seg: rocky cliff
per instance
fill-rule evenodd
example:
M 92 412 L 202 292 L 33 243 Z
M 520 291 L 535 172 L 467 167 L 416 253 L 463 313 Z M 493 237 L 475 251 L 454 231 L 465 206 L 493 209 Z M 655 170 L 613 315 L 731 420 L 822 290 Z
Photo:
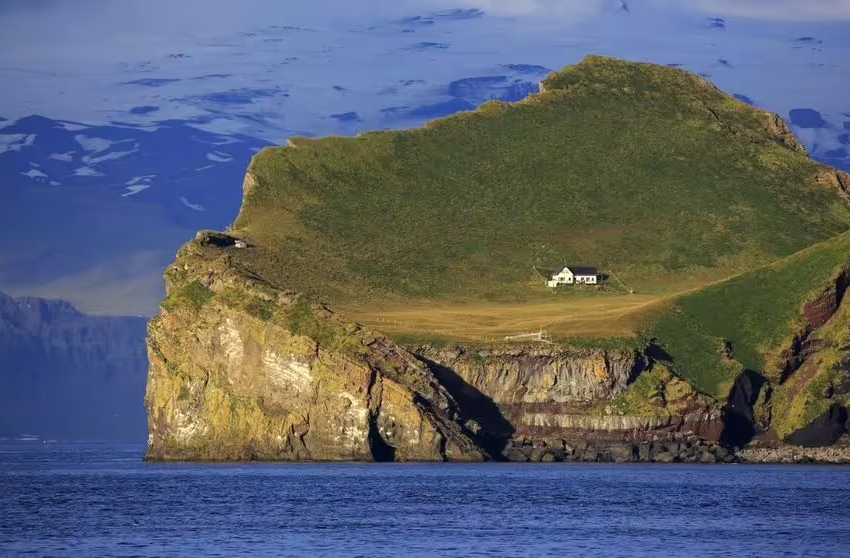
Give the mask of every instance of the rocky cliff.
M 185 246 L 165 275 L 169 295 L 159 316 L 150 322 L 148 340 L 150 368 L 146 399 L 149 416 L 149 459 L 268 460 L 471 460 L 510 458 L 512 449 L 538 447 L 563 458 L 565 447 L 599 448 L 603 452 L 620 445 L 672 439 L 674 435 L 696 434 L 707 440 L 716 440 L 721 427 L 719 408 L 647 356 L 642 349 L 574 349 L 560 346 L 424 347 L 402 348 L 384 336 L 347 321 L 298 294 L 279 289 L 242 268 L 233 260 L 236 239 L 220 233 L 203 233 Z
M 184 248 L 166 276 L 169 295 L 161 315 L 150 322 L 148 338 L 150 369 L 146 399 L 149 416 L 149 459 L 262 460 L 483 460 L 489 455 L 471 440 L 469 431 L 459 421 L 459 405 L 428 368 L 409 353 L 382 336 L 346 322 L 318 304 L 312 304 L 297 295 L 277 289 L 233 265 L 227 253 L 227 236 L 203 234 Z
M 622 342 L 607 348 L 572 347 L 559 344 L 422 345 L 402 347 L 384 335 L 349 321 L 303 295 L 275 287 L 239 264 L 235 236 L 205 232 L 183 247 L 166 274 L 168 297 L 148 330 L 149 374 L 146 401 L 149 418 L 149 459 L 162 460 L 503 460 L 726 461 L 738 459 L 763 460 L 781 454 L 780 460 L 808 459 L 814 454 L 775 447 L 780 440 L 804 446 L 832 445 L 846 432 L 850 338 L 850 306 L 843 303 L 848 278 L 841 272 L 830 285 L 801 309 L 807 322 L 773 364 L 772 376 L 745 370 L 734 383 L 727 400 L 720 402 L 700 392 L 672 369 L 669 358 L 655 342 Z M 754 438 L 765 451 L 736 456 L 729 450 L 748 444 Z
M 696 393 L 692 386 L 671 374 L 664 364 L 652 361 L 651 348 L 579 349 L 552 344 L 533 346 L 484 346 L 420 347 L 413 351 L 423 359 L 466 409 L 472 409 L 487 436 L 497 436 L 501 452 L 506 458 L 524 460 L 535 454 L 542 458 L 546 453 L 566 457 L 572 447 L 608 458 L 637 449 L 639 444 L 670 441 L 692 434 L 705 441 L 717 441 L 722 430 L 722 414 L 715 402 Z M 489 444 L 495 454 L 496 440 L 482 439 Z

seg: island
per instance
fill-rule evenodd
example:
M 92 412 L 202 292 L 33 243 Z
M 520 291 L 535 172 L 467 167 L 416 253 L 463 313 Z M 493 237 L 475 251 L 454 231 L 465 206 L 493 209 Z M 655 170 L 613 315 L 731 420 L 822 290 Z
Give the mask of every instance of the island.
M 518 103 L 493 102 L 410 130 L 369 132 L 355 137 L 297 138 L 256 154 L 244 179 L 242 208 L 227 232 L 203 231 L 182 247 L 166 273 L 167 297 L 148 329 L 148 374 L 149 460 L 392 461 L 605 461 L 702 462 L 847 460 L 847 407 L 850 402 L 850 305 L 843 300 L 850 278 L 850 175 L 814 161 L 779 116 L 737 100 L 698 75 L 673 67 L 590 56 L 544 79 L 539 92 Z M 550 286 L 557 272 L 573 265 L 577 276 L 595 278 Z

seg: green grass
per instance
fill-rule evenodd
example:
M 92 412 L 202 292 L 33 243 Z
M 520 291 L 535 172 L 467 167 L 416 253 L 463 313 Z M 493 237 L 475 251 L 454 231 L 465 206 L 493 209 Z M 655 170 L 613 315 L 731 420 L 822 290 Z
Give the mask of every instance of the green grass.
M 778 370 L 772 369 L 772 360 L 780 349 L 789 344 L 795 332 L 804 326 L 802 310 L 805 303 L 823 291 L 841 268 L 850 264 L 850 233 L 846 233 L 805 250 L 774 264 L 730 279 L 679 298 L 669 307 L 654 316 L 654 323 L 649 329 L 671 356 L 673 365 L 677 373 L 690 380 L 703 392 L 720 397 L 724 396 L 736 375 L 746 368 L 765 374 L 774 382 L 778 382 Z M 731 344 L 732 360 L 724 355 L 723 344 L 726 340 Z
M 197 312 L 212 299 L 214 294 L 197 281 L 192 281 L 184 285 L 170 290 L 168 297 L 162 303 L 162 307 L 169 311 L 174 310 L 182 306 L 189 306 L 193 311 Z
M 548 295 L 533 267 L 570 262 L 613 270 L 630 288 L 672 290 L 697 278 L 717 279 L 769 263 L 849 229 L 850 214 L 834 190 L 815 184 L 820 167 L 801 152 L 786 147 L 766 131 L 767 114 L 729 97 L 692 74 L 673 68 L 591 57 L 546 79 L 546 92 L 517 104 L 489 103 L 477 111 L 459 114 L 414 130 L 367 133 L 356 138 L 292 139 L 290 147 L 268 149 L 256 156 L 250 169 L 257 183 L 248 193 L 234 229 L 257 245 L 234 255 L 274 284 L 316 295 L 329 304 L 412 299 L 499 301 L 533 300 Z
M 611 406 L 618 414 L 649 417 L 669 416 L 673 414 L 680 414 L 684 412 L 689 402 L 701 398 L 690 384 L 673 374 L 665 365 L 657 363 L 650 369 L 640 374 L 627 390 L 621 393 L 612 401 Z

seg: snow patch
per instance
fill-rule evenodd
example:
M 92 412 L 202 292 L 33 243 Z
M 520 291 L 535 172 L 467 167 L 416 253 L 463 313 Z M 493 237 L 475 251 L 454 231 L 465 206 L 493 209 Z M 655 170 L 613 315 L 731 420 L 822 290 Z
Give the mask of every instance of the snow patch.
M 82 167 L 75 169 L 74 174 L 76 176 L 103 176 L 103 174 L 90 167 Z
M 63 121 L 56 121 L 56 125 L 57 124 L 66 130 L 72 132 L 84 130 L 90 128 L 90 126 Z
M 211 139 L 204 139 L 193 135 L 191 138 L 195 141 L 207 145 L 225 145 L 235 143 L 240 143 L 240 140 L 225 136 L 217 136 L 214 141 Z
M 207 153 L 206 156 L 207 159 L 215 162 L 229 162 L 233 160 L 233 156 L 222 152 L 216 151 L 211 153 Z
M 33 145 L 36 135 L 34 134 L 7 134 L 3 135 L 0 135 L 0 154 L 1 154 L 7 151 L 14 151 L 19 152 L 24 147 L 28 147 Z
M 132 186 L 140 182 L 149 182 L 149 180 L 156 177 L 156 175 L 146 175 L 134 177 L 125 183 L 126 186 Z
M 88 164 L 97 164 L 105 161 L 117 159 L 133 153 L 139 150 L 138 149 L 134 149 L 130 151 L 122 151 L 112 152 L 102 156 L 98 157 L 84 156 L 82 161 Z
M 179 199 L 185 206 L 195 211 L 204 211 L 204 207 L 202 205 L 190 203 L 185 196 L 181 196 Z
M 58 153 L 50 154 L 48 158 L 52 159 L 70 163 L 73 159 L 74 151 L 70 151 L 65 153 Z
M 122 197 L 127 197 L 132 196 L 151 187 L 150 184 L 140 184 L 138 185 L 129 186 L 125 189 L 129 190 L 120 196 Z
M 22 175 L 27 176 L 34 179 L 37 178 L 46 178 L 49 176 L 44 173 L 36 169 L 30 169 L 29 171 L 24 173 L 25 172 L 19 173 Z
M 80 134 L 74 136 L 75 141 L 80 144 L 85 151 L 97 153 L 105 150 L 112 146 L 115 142 L 102 138 L 87 136 Z

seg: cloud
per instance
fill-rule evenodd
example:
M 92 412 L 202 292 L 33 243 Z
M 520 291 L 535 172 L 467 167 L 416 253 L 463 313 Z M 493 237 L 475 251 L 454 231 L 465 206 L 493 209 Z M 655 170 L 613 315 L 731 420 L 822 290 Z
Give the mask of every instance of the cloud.
M 850 0 L 693 0 L 689 1 L 675 0 L 471 0 L 446 0 L 445 5 L 479 8 L 489 15 L 518 17 L 525 16 L 544 16 L 562 21 L 574 22 L 591 19 L 603 13 L 621 11 L 624 5 L 637 9 L 658 6 L 679 12 L 703 12 L 709 14 L 768 20 L 803 21 L 850 20 Z
M 564 21 L 573 22 L 591 19 L 606 11 L 614 9 L 618 10 L 622 7 L 620 0 L 458 0 L 445 3 L 455 6 L 459 5 L 479 9 L 489 15 L 513 17 L 532 16 L 544 16 Z
M 817 21 L 846 20 L 850 19 L 850 0 L 698 0 L 692 3 L 695 8 L 708 13 L 715 14 L 767 20 L 802 21 Z M 681 2 L 670 0 L 661 0 L 666 3 L 681 6 Z

